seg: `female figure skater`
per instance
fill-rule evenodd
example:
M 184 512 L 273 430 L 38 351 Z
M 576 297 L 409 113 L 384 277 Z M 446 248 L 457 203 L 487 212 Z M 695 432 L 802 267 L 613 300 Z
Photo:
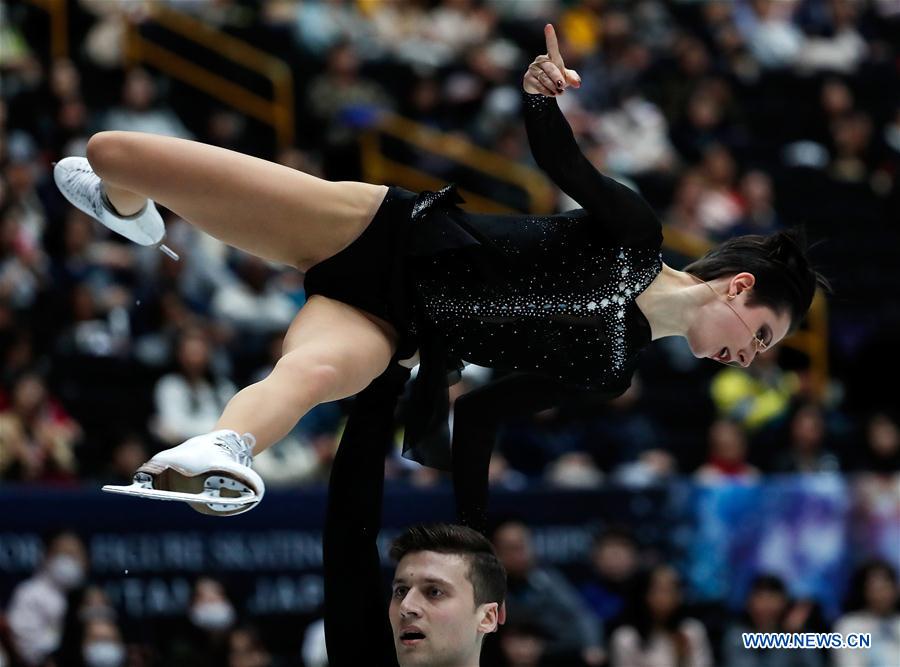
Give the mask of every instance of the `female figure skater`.
M 453 186 L 417 195 L 404 189 L 353 182 L 329 182 L 268 162 L 215 147 L 179 139 L 125 132 L 101 132 L 90 139 L 86 158 L 61 159 L 53 171 L 58 186 L 69 201 L 117 232 L 143 245 L 161 244 L 165 232 L 155 201 L 224 242 L 268 260 L 284 263 L 303 271 L 308 299 L 286 333 L 283 356 L 267 378 L 240 391 L 226 407 L 214 431 L 157 454 L 137 471 L 133 485 L 106 490 L 153 498 L 185 501 L 206 514 L 234 514 L 248 510 L 262 499 L 264 484 L 250 466 L 252 455 L 280 440 L 313 405 L 355 395 L 392 364 L 420 363 L 406 424 L 405 454 L 427 465 L 451 468 L 447 413 L 447 374 L 465 361 L 525 374 L 524 385 L 591 388 L 616 396 L 627 388 L 640 351 L 657 337 L 683 335 L 696 356 L 748 365 L 759 351 L 779 342 L 805 316 L 819 279 L 791 234 L 730 239 L 682 272 L 661 263 L 661 224 L 641 196 L 598 172 L 581 153 L 554 97 L 581 83 L 578 74 L 564 67 L 552 26 L 544 28 L 548 51 L 529 66 L 523 80 L 525 119 L 531 148 L 539 166 L 583 208 L 550 217 L 477 215 L 461 211 Z

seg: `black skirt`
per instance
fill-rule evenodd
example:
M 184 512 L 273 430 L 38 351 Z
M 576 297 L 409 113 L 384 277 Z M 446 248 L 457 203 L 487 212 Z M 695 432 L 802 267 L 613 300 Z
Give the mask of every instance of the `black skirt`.
M 459 261 L 477 267 L 486 280 L 490 280 L 498 257 L 491 251 L 492 242 L 467 223 L 467 214 L 456 205 L 462 201 L 452 184 L 437 192 L 425 191 L 418 195 L 400 187 L 391 187 L 370 224 L 358 238 L 342 251 L 312 267 L 305 275 L 304 286 L 307 297 L 318 294 L 343 302 L 387 321 L 398 332 L 398 346 L 391 363 L 411 357 L 419 350 L 420 366 L 407 403 L 404 437 L 404 456 L 428 466 L 449 470 L 451 466 L 449 444 L 447 387 L 459 379 L 463 361 L 448 356 L 446 342 L 437 330 L 424 319 L 416 286 L 416 266 L 439 253 L 454 252 Z
M 318 294 L 340 301 L 383 319 L 395 328 L 399 337 L 396 359 L 404 359 L 414 355 L 416 348 L 414 314 L 410 291 L 412 283 L 405 258 L 409 250 L 409 232 L 417 194 L 398 187 L 390 187 L 382 203 L 371 222 L 359 237 L 343 250 L 309 269 L 304 277 L 304 289 L 307 297 Z

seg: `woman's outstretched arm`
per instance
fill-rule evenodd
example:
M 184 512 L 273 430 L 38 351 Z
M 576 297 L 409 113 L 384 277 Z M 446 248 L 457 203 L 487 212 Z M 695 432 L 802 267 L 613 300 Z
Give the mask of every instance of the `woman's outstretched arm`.
M 568 87 L 580 87 L 580 76 L 572 70 L 566 69 L 561 56 L 553 27 L 549 24 L 545 29 L 548 53 L 537 57 L 527 70 L 523 79 L 525 124 L 532 153 L 539 167 L 568 195 L 594 216 L 602 227 L 602 232 L 623 245 L 637 244 L 660 234 L 660 224 L 653 210 L 639 194 L 598 171 L 581 151 L 570 126 L 554 98 L 564 94 Z

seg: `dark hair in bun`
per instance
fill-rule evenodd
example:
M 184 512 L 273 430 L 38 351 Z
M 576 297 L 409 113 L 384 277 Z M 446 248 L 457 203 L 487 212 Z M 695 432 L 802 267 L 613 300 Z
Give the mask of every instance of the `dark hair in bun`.
M 706 281 L 743 272 L 753 273 L 756 281 L 747 299 L 747 306 L 759 305 L 766 306 L 777 312 L 789 311 L 791 320 L 790 331 L 795 330 L 799 326 L 810 307 L 817 287 L 821 287 L 827 291 L 831 290 L 828 281 L 812 267 L 807 256 L 805 239 L 801 230 L 792 229 L 778 232 L 769 236 L 747 235 L 728 239 L 699 259 L 686 266 L 684 270 Z

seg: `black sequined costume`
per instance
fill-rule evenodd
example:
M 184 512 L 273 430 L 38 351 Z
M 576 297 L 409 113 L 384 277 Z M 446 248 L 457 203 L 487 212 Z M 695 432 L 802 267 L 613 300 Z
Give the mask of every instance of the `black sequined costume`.
M 359 241 L 307 273 L 307 291 L 337 297 L 391 321 L 402 334 L 397 359 L 409 357 L 418 347 L 421 362 L 409 405 L 404 451 L 410 458 L 447 470 L 451 465 L 447 416 L 447 372 L 461 367 L 464 361 L 504 370 L 536 374 L 562 384 L 619 395 L 629 386 L 639 353 L 651 340 L 649 324 L 634 301 L 661 270 L 661 223 L 639 194 L 598 172 L 582 154 L 554 98 L 525 94 L 525 119 L 531 148 L 538 165 L 583 208 L 552 216 L 477 215 L 460 210 L 454 186 L 416 196 L 392 187 L 382 207 L 393 218 L 408 208 L 409 226 L 387 225 L 381 210 Z M 400 247 L 379 270 L 359 258 L 377 246 L 381 235 Z M 348 281 L 366 280 L 367 300 L 320 288 L 333 278 Z

